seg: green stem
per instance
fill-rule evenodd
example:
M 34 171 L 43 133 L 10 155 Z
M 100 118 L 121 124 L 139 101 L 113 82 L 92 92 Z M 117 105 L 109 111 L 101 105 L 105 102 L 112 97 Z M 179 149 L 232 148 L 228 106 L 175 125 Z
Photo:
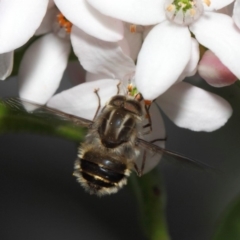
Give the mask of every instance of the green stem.
M 5 107 L 0 104 L 0 133 L 15 132 L 27 132 L 39 134 L 43 134 L 61 137 L 71 140 L 76 141 L 82 141 L 86 133 L 86 129 L 81 127 L 75 126 L 68 122 L 57 120 L 59 119 L 49 119 L 39 118 L 30 114 L 21 112 L 12 111 Z
M 142 223 L 147 237 L 151 240 L 169 240 L 170 238 L 168 232 L 165 216 L 165 196 L 161 182 L 160 171 L 156 168 L 149 173 L 139 178 L 135 175 L 130 178 L 130 182 L 133 188 L 139 204 L 139 208 L 141 212 Z

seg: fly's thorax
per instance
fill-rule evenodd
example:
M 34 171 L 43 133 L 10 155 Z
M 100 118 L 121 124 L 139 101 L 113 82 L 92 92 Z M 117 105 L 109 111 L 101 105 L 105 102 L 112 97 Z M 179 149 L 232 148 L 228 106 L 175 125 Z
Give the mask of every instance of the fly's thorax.
M 130 169 L 132 168 L 131 163 L 127 163 L 124 158 L 124 156 L 120 156 L 117 154 L 111 154 L 107 151 L 102 152 L 92 148 L 91 146 L 85 144 L 85 145 L 81 147 L 80 152 L 78 158 L 75 163 L 74 169 L 74 176 L 76 176 L 78 181 L 85 189 L 87 191 L 93 194 L 100 196 L 117 192 L 122 187 L 127 184 L 127 178 L 130 174 Z
M 99 125 L 97 126 L 97 130 L 102 143 L 106 148 L 115 148 L 125 143 L 130 142 L 134 144 L 137 136 L 138 130 L 137 132 L 138 126 L 142 122 L 143 116 L 143 109 L 141 103 L 131 97 L 128 97 L 120 95 L 115 95 L 117 96 L 112 97 L 108 103 L 103 110 L 99 118 Z

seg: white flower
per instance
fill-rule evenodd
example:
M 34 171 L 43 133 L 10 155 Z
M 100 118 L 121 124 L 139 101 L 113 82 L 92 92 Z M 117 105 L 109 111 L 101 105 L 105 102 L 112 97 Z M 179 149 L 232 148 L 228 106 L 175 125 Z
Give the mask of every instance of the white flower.
M 13 66 L 13 51 L 9 52 L 8 52 L 0 54 L 0 80 L 4 80 L 11 74 Z
M 236 76 L 232 74 L 226 66 L 222 64 L 222 63 L 211 50 L 207 50 L 202 57 L 198 65 L 198 74 L 210 85 L 216 87 L 224 87 L 232 84 L 237 81 L 237 80 Z
M 198 44 L 195 39 L 191 39 L 191 55 L 188 63 L 182 73 L 178 78 L 179 84 L 175 84 L 167 91 L 156 100 L 169 117 L 176 125 L 196 131 L 213 131 L 224 125 L 228 118 L 231 116 L 232 110 L 230 106 L 226 101 L 219 97 L 186 83 L 179 82 L 188 76 L 192 76 L 196 72 L 199 58 Z M 84 68 L 92 73 L 87 72 L 86 77 L 88 81 L 96 80 L 89 86 L 94 86 L 98 80 L 106 78 L 119 79 L 124 83 L 127 79 L 135 79 L 134 75 L 135 69 L 139 67 L 134 65 L 133 61 L 129 56 L 127 38 L 124 47 L 124 51 L 120 47 L 118 43 L 109 43 L 95 38 L 88 35 L 82 31 L 78 31 L 76 35 L 72 34 L 71 38 L 76 48 L 75 52 Z M 85 84 L 76 88 L 77 89 L 84 88 Z M 64 100 L 68 101 L 68 96 L 65 96 Z M 75 102 L 72 98 L 70 102 Z M 73 97 L 76 94 L 71 93 Z M 105 102 L 108 100 L 103 98 Z M 80 110 L 82 107 L 78 105 Z M 107 88 L 107 83 L 106 86 L 101 86 Z M 214 108 L 217 112 L 213 111 Z M 75 39 L 77 35 L 79 37 Z M 85 110 L 83 112 L 85 115 Z
M 113 17 L 109 17 L 102 14 L 91 6 L 86 0 L 67 0 L 69 1 L 61 0 L 53 0 L 58 8 L 68 20 L 88 34 L 100 39 L 107 41 L 113 42 L 121 40 L 123 37 L 123 23 Z
M 240 0 L 236 0 L 234 4 L 233 13 L 233 19 L 238 28 L 240 29 Z
M 199 0 L 195 1 L 198 8 L 195 7 L 194 2 L 189 0 L 190 6 L 186 12 L 183 11 L 184 7 L 180 0 L 176 2 L 183 7 L 177 8 L 173 1 L 163 0 L 135 0 L 123 1 L 117 0 L 113 1 L 107 0 L 88 0 L 89 3 L 101 12 L 109 16 L 113 16 L 127 22 L 144 25 L 157 24 L 149 33 L 144 42 L 138 58 L 138 65 L 136 71 L 136 83 L 140 91 L 146 99 L 153 99 L 166 91 L 170 86 L 176 82 L 189 61 L 191 54 L 191 37 L 190 30 L 194 35 L 198 42 L 213 51 L 220 60 L 238 77 L 240 77 L 240 70 L 239 66 L 240 58 L 240 50 L 239 46 L 240 38 L 240 32 L 234 27 L 232 19 L 229 16 L 211 11 L 219 9 L 231 3 L 234 0 L 213 0 L 204 2 L 210 2 L 210 6 L 207 6 Z M 173 13 L 173 20 L 169 20 L 169 12 Z
M 131 79 L 135 78 L 135 74 L 136 68 L 135 64 L 133 60 L 135 60 L 141 47 L 142 38 L 142 34 L 137 33 L 133 34 L 129 34 L 129 29 L 126 29 L 124 39 L 119 42 L 112 43 L 100 40 L 89 35 L 74 26 L 71 37 L 75 54 L 77 55 L 81 64 L 87 71 L 87 81 L 99 79 L 100 74 L 104 78 L 112 78 L 119 79 L 122 81 Z M 199 59 L 199 49 L 198 42 L 193 38 L 191 38 L 191 55 L 188 63 L 177 80 L 180 81 L 187 77 L 191 76 L 195 74 L 197 70 L 197 66 Z
M 45 104 L 58 88 L 67 64 L 71 46 L 71 43 L 69 39 L 69 35 L 64 27 L 60 27 L 57 21 L 57 15 L 59 14 L 59 10 L 53 5 L 47 12 L 40 26 L 36 31 L 36 35 L 45 34 L 32 43 L 24 54 L 20 65 L 18 77 L 19 94 L 21 98 L 40 103 L 41 104 Z
M 20 0 L 22 1 L 14 0 L 1 0 L 0 3 L 0 53 L 10 52 L 26 43 L 34 34 L 36 30 L 39 26 L 47 10 L 49 2 L 48 0 Z
M 114 78 L 124 80 L 125 76 L 128 80 L 135 72 L 135 65 L 133 59 L 129 57 L 130 54 L 128 44 L 125 39 L 124 45 L 122 41 L 121 47 L 119 42 L 107 42 L 93 37 L 85 33 L 85 32 L 74 26 L 72 29 L 71 40 L 73 44 L 73 49 L 79 60 L 82 66 L 89 72 L 96 74 L 102 74 L 111 78 Z
M 134 78 L 135 68 L 133 61 L 129 56 L 129 43 L 133 45 L 138 42 L 139 35 L 130 35 L 131 39 L 125 37 L 121 43 L 109 43 L 92 37 L 78 29 L 76 32 L 74 29 L 71 39 L 75 46 L 74 50 L 84 68 L 92 72 L 87 72 L 86 76 L 86 80 L 91 82 L 84 83 L 55 95 L 49 101 L 47 105 L 65 112 L 78 116 L 92 120 L 95 114 L 98 104 L 97 98 L 93 90 L 99 88 L 99 93 L 101 101 L 101 107 L 103 107 L 109 99 L 117 93 L 117 89 L 118 79 L 121 78 L 122 94 L 126 94 L 126 80 L 132 77 Z M 218 96 L 210 93 L 186 83 L 180 83 L 174 85 L 160 97 L 157 100 L 158 105 L 162 108 L 168 117 L 178 126 L 196 131 L 213 131 L 223 126 L 232 114 L 232 108 L 225 100 Z M 153 124 L 153 132 L 143 137 L 148 141 L 165 137 L 165 133 L 163 121 L 160 113 L 154 103 L 151 108 L 151 116 Z M 192 49 L 190 59 L 182 74 L 179 78 L 180 81 L 186 76 L 192 76 L 196 71 L 199 53 L 197 41 L 192 39 L 191 45 Z M 144 173 L 149 171 L 158 164 L 160 160 L 160 156 L 151 157 L 151 161 L 147 161 L 144 169 Z M 163 142 L 156 142 L 162 147 L 164 147 Z M 139 158 L 138 166 L 141 166 L 141 158 Z M 133 57 L 138 54 L 134 53 Z
M 15 0 L 2 0 L 0 3 L 0 79 L 3 80 L 7 78 L 11 74 L 13 66 L 13 51 L 18 48 L 25 44 L 34 34 L 36 30 L 39 26 L 48 8 L 50 8 L 53 4 L 53 0 L 38 0 L 34 1 L 28 0 L 19 1 Z

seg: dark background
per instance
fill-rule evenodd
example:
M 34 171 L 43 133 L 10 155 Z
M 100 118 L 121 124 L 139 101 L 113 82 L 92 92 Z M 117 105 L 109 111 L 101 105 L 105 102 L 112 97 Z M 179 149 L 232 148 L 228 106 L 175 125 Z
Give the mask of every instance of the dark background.
M 138 220 L 139 216 L 135 198 L 130 188 L 126 187 L 117 194 L 101 198 L 89 195 L 77 184 L 75 179 L 72 175 L 73 165 L 77 152 L 77 145 L 73 142 L 48 136 L 42 136 L 30 134 L 12 134 L 0 135 L 0 240 L 7 240 L 18 239 L 35 240 L 42 239 L 46 240 L 55 239 L 61 240 L 90 239 L 109 239 L 114 240 L 129 239 L 137 239 L 142 240 L 146 239 L 143 234 Z M 209 240 L 216 226 L 218 217 L 227 205 L 239 193 L 240 167 L 240 88 L 236 85 L 221 89 L 210 88 L 203 84 L 204 87 L 216 92 L 224 97 L 232 104 L 234 111 L 233 116 L 223 128 L 212 133 L 197 133 L 177 127 L 166 119 L 166 127 L 168 138 L 166 148 L 176 151 L 210 165 L 223 172 L 215 174 L 197 171 L 183 167 L 164 163 L 160 164 L 163 179 L 167 193 L 167 219 L 172 240 Z M 0 96 L 17 96 L 17 81 L 14 77 L 4 82 L 0 82 Z M 61 89 L 71 86 L 65 78 L 61 85 Z M 200 79 L 193 79 L 196 84 L 200 83 Z

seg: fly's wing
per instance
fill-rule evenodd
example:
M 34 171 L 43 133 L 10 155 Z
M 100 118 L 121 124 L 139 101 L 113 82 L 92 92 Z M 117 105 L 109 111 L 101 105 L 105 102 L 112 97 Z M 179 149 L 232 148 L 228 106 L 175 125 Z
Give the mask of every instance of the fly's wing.
M 192 167 L 196 169 L 203 170 L 210 170 L 216 172 L 216 171 L 217 170 L 210 166 L 200 162 L 187 157 L 172 151 L 167 150 L 150 142 L 148 142 L 142 139 L 138 138 L 137 137 L 136 144 L 139 148 L 147 149 L 146 150 L 146 151 L 151 152 L 157 154 L 163 155 L 165 159 L 174 163 L 178 162 L 182 163 L 187 166 Z M 147 159 L 146 161 L 151 161 L 151 159 Z
M 89 120 L 69 114 L 52 108 L 25 100 L 18 98 L 7 98 L 0 100 L 0 105 L 4 106 L 7 110 L 12 111 L 16 114 L 29 114 L 39 118 L 42 118 L 50 121 L 53 120 L 58 120 L 68 122 L 77 126 L 81 126 L 84 127 L 89 128 L 93 122 Z

